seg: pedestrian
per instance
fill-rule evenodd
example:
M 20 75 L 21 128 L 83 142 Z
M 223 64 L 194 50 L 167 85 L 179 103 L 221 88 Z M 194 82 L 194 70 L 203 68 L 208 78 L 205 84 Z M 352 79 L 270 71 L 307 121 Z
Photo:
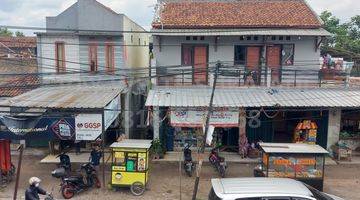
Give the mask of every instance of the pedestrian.
M 31 177 L 29 180 L 29 183 L 30 185 L 28 189 L 26 189 L 25 194 L 25 200 L 40 200 L 39 194 L 44 195 L 50 195 L 46 191 L 41 188 L 40 189 L 40 184 L 41 180 L 39 178 L 35 177 Z
M 103 156 L 101 151 L 100 150 L 100 146 L 98 145 L 94 145 L 92 150 L 90 154 L 90 162 L 94 167 L 97 172 L 99 171 L 100 159 Z
M 74 145 L 75 143 L 75 149 L 76 155 L 79 155 L 81 150 L 81 141 L 79 140 L 75 140 Z

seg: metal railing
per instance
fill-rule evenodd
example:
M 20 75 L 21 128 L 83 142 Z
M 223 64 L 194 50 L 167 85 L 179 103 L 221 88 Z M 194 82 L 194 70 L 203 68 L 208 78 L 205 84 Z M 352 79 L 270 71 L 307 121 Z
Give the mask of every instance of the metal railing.
M 219 70 L 219 75 L 217 81 L 217 86 L 230 87 L 262 87 L 266 86 L 293 87 L 308 87 L 341 86 L 347 85 L 346 84 L 348 73 L 341 71 L 334 71 L 321 69 L 317 70 L 310 69 L 306 70 L 298 66 L 294 67 L 299 69 L 278 68 L 262 67 L 256 70 L 240 65 L 229 66 L 223 65 Z M 209 66 L 200 70 L 196 70 L 191 66 L 184 66 L 184 67 L 162 70 L 157 70 L 157 86 L 182 86 L 205 85 L 210 85 L 213 78 L 213 66 Z M 318 67 L 317 65 L 312 68 Z

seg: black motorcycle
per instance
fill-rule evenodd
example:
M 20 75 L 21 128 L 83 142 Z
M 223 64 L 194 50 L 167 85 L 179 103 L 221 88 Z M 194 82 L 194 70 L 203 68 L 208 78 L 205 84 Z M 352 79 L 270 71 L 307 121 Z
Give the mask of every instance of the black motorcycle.
M 216 148 L 212 149 L 210 154 L 209 157 L 209 161 L 217 170 L 220 174 L 223 179 L 225 176 L 225 171 L 227 167 L 224 157 L 219 156 L 218 149 L 219 148 Z
M 62 182 L 61 183 L 61 191 L 62 195 L 65 199 L 69 199 L 73 197 L 75 194 L 83 191 L 88 189 L 92 187 L 100 188 L 101 184 L 97 176 L 97 175 L 96 171 L 94 167 L 91 163 L 87 163 L 82 165 L 80 171 L 84 171 L 86 175 L 85 176 L 85 181 L 82 174 L 79 174 L 75 176 L 67 176 L 67 174 L 64 168 L 62 167 L 57 169 L 52 172 L 52 176 L 56 178 L 61 178 Z
M 192 176 L 193 170 L 195 166 L 192 160 L 192 152 L 190 148 L 191 145 L 185 144 L 183 151 L 184 157 L 184 169 L 185 171 L 188 175 L 190 177 Z
M 60 154 L 55 158 L 59 158 L 60 162 L 58 165 L 58 168 L 64 168 L 65 170 L 65 172 L 70 173 L 71 171 L 71 164 L 70 157 L 64 152 L 63 152 Z

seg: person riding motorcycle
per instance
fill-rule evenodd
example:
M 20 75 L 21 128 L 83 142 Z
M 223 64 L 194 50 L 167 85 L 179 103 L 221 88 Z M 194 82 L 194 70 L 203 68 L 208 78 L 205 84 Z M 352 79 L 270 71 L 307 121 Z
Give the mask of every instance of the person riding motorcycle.
M 46 191 L 39 187 L 40 185 L 41 180 L 39 178 L 35 177 L 32 177 L 29 179 L 29 183 L 30 185 L 28 189 L 26 189 L 25 194 L 25 200 L 40 200 L 39 194 L 44 195 L 50 195 Z

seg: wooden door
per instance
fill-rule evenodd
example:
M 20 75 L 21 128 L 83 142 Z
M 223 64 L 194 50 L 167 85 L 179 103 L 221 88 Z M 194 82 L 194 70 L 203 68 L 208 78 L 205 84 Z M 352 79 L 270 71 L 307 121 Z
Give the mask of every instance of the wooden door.
M 92 72 L 96 72 L 98 67 L 97 54 L 97 45 L 95 44 L 90 44 L 89 47 L 89 57 L 90 71 Z
M 272 46 L 267 46 L 267 67 L 269 67 L 270 68 L 272 72 L 271 77 L 271 82 L 275 84 L 279 84 L 280 82 L 280 78 L 281 70 L 280 72 L 281 66 L 281 49 L 280 45 L 274 45 Z
M 246 68 L 248 72 L 252 72 L 252 77 L 255 84 L 259 84 L 261 72 L 260 69 L 260 47 L 247 47 L 246 62 Z
M 195 46 L 194 49 L 194 67 L 193 80 L 194 84 L 207 84 L 207 71 L 206 73 L 207 65 L 207 47 L 205 46 Z

